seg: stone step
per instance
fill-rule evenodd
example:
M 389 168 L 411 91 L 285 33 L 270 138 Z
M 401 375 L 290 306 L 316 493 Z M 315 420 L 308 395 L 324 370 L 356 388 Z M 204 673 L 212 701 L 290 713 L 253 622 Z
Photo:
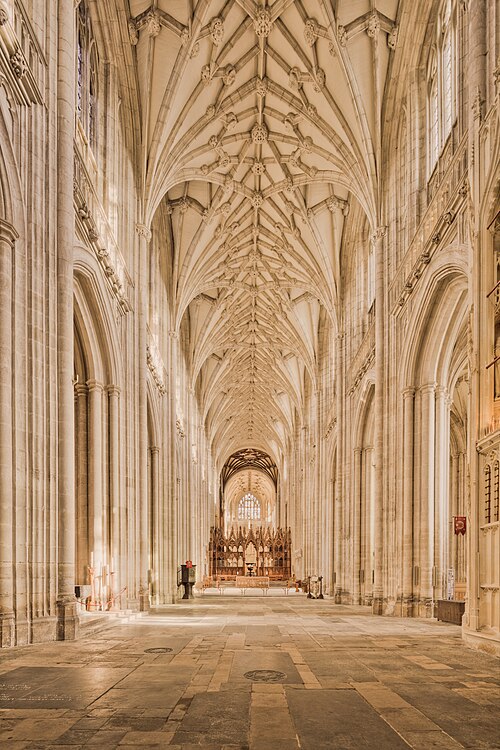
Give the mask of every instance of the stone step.
M 143 612 L 134 611 L 130 609 L 123 609 L 104 612 L 80 612 L 79 637 L 87 637 L 90 635 L 94 635 L 114 625 L 133 622 L 143 617 L 147 613 Z

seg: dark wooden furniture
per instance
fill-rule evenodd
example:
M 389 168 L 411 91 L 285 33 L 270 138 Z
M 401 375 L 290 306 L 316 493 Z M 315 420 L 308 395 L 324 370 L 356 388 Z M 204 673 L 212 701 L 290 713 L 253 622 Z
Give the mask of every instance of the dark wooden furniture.
M 437 619 L 444 622 L 449 622 L 458 625 L 462 625 L 462 616 L 465 610 L 465 601 L 447 600 L 437 600 Z

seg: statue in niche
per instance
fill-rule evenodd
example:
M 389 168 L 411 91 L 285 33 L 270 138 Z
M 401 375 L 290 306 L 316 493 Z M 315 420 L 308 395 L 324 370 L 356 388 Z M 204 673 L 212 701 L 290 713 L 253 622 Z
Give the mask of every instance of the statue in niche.
M 257 560 L 257 551 L 255 546 L 253 542 L 249 542 L 246 549 L 245 559 L 246 563 L 252 563 L 256 564 Z

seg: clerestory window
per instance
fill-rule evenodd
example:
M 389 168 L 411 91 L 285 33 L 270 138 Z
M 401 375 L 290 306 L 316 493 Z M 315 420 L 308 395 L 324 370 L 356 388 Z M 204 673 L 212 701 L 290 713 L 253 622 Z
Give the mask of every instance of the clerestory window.
M 427 145 L 429 176 L 433 171 L 439 156 L 451 132 L 456 116 L 455 100 L 456 96 L 456 60 L 457 56 L 456 7 L 456 0 L 444 0 L 441 5 L 436 26 L 435 37 L 429 55 L 427 66 Z
M 77 75 L 76 90 L 76 104 L 77 116 L 91 148 L 95 153 L 97 146 L 98 120 L 98 71 L 99 63 L 96 43 L 93 34 L 86 1 L 80 0 L 77 11 L 77 52 L 76 71 Z

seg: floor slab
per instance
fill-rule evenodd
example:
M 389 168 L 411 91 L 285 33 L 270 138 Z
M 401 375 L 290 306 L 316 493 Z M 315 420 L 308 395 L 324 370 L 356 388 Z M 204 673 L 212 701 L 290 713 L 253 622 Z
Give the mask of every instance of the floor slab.
M 368 609 L 334 605 L 330 600 L 312 601 L 300 596 L 272 599 L 232 596 L 225 594 L 158 608 L 134 623 L 114 625 L 102 634 L 80 641 L 43 644 L 0 651 L 0 746 L 15 750 L 46 750 L 50 748 L 166 748 L 170 750 L 359 750 L 363 748 L 430 750 L 500 750 L 498 711 L 500 704 L 500 664 L 494 657 L 468 649 L 462 642 L 459 627 L 433 621 L 374 617 Z M 159 653 L 149 649 L 169 649 Z

